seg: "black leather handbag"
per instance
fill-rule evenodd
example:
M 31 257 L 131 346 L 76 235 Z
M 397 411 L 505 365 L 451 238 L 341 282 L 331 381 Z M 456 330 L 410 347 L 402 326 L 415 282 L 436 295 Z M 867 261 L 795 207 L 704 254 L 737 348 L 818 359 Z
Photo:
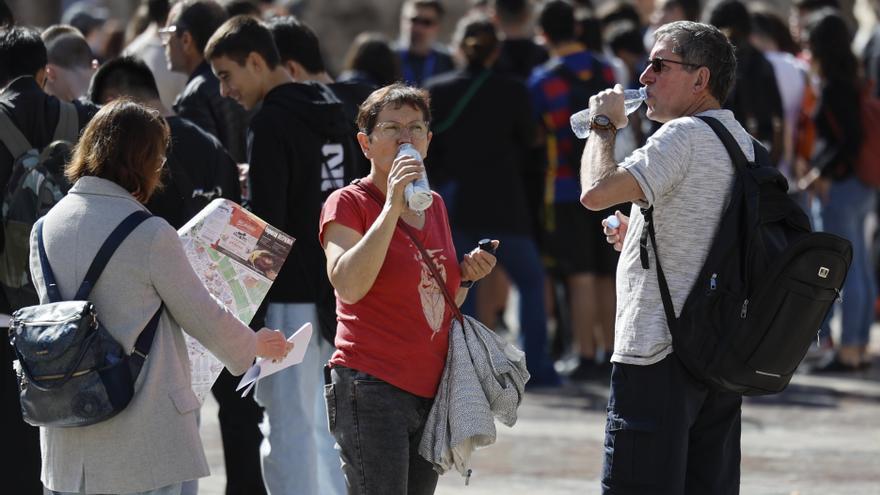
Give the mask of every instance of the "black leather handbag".
M 24 420 L 34 426 L 57 427 L 87 426 L 109 419 L 124 409 L 134 396 L 134 384 L 151 346 L 164 305 L 160 306 L 138 338 L 134 348 L 128 353 L 99 322 L 96 307 L 87 299 L 99 276 L 119 245 L 138 225 L 151 216 L 147 211 L 138 211 L 125 218 L 101 246 L 73 300 L 63 302 L 45 251 L 42 233 L 42 218 L 35 225 L 42 271 L 50 303 L 21 308 L 13 314 L 10 323 L 9 338 L 18 359 L 14 364 L 19 383 L 21 408 Z

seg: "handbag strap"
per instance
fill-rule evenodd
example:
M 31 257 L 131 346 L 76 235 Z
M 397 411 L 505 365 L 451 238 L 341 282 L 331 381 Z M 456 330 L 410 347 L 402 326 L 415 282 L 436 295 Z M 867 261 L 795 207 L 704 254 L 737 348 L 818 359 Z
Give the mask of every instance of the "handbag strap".
M 416 236 L 411 227 L 404 222 L 399 218 L 396 225 L 408 235 L 420 252 L 433 277 L 441 289 L 443 295 L 452 312 L 454 317 L 463 323 L 463 317 L 461 312 L 450 293 L 445 283 L 432 259 Z M 375 201 L 381 206 L 383 202 L 377 192 L 362 184 L 360 179 L 355 179 L 352 183 L 364 191 Z

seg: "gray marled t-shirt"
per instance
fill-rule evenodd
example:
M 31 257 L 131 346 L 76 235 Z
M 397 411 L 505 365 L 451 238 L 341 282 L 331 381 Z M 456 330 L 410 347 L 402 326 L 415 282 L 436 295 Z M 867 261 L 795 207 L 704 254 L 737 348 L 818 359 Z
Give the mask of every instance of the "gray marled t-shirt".
M 677 316 L 679 314 L 705 260 L 716 232 L 721 215 L 728 202 L 734 171 L 731 160 L 721 141 L 706 123 L 694 117 L 684 117 L 667 122 L 650 138 L 645 146 L 633 152 L 621 165 L 635 177 L 646 197 L 647 205 L 633 205 L 630 215 L 630 223 L 617 268 L 617 305 L 614 354 L 611 361 L 639 365 L 655 364 L 672 352 L 672 343 L 658 286 L 653 250 L 649 247 L 650 269 L 643 269 L 639 257 L 639 238 L 645 221 L 638 207 L 653 205 L 658 250 Z M 699 114 L 714 117 L 723 123 L 736 139 L 749 160 L 755 159 L 751 139 L 729 110 L 710 110 Z

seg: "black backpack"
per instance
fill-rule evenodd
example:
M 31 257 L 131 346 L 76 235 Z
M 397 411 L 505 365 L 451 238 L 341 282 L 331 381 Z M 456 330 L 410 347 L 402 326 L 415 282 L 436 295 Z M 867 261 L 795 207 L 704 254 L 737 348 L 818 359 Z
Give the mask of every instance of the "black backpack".
M 723 124 L 711 117 L 699 117 L 718 135 L 731 157 L 736 173 L 729 203 L 724 212 L 707 258 L 677 319 L 659 258 L 652 219 L 653 207 L 641 210 L 646 220 L 640 241 L 642 265 L 647 268 L 649 236 L 654 251 L 661 295 L 676 355 L 693 375 L 715 389 L 747 395 L 777 394 L 786 387 L 839 294 L 852 260 L 852 247 L 849 241 L 830 234 L 812 232 L 806 215 L 787 193 L 787 181 L 772 164 L 765 148 L 754 139 L 755 163 L 748 162 L 738 144 Z
M 4 111 L 0 111 L 0 140 L 14 158 L 9 180 L 5 186 L 0 215 L 3 231 L 3 244 L 0 250 L 0 286 L 12 309 L 38 304 L 38 297 L 31 278 L 29 269 L 30 235 L 33 225 L 41 217 L 67 193 L 69 185 L 63 174 L 63 168 L 78 137 L 78 118 L 75 106 L 67 102 L 60 102 L 59 115 L 52 142 L 41 149 L 32 145 Z

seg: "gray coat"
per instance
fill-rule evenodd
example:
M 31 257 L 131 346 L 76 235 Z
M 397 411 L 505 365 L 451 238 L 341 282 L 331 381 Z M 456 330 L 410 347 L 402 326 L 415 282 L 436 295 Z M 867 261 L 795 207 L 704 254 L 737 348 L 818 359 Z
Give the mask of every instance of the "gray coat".
M 199 403 L 190 386 L 190 365 L 181 325 L 217 357 L 236 375 L 243 373 L 255 357 L 256 335 L 207 292 L 188 262 L 176 231 L 164 220 L 154 216 L 140 225 L 117 249 L 88 298 L 96 305 L 99 319 L 124 348 L 131 349 L 139 334 L 163 300 L 166 306 L 147 360 L 135 385 L 135 396 L 127 408 L 115 417 L 92 426 L 68 428 L 41 428 L 42 481 L 49 489 L 62 492 L 121 493 L 145 491 L 209 475 L 196 418 Z M 94 177 L 79 178 L 68 195 L 49 211 L 44 220 L 44 244 L 63 299 L 73 297 L 100 245 L 124 217 L 144 207 L 117 183 Z M 42 302 L 48 302 L 37 253 L 36 236 L 32 234 L 30 268 Z
M 475 449 L 493 444 L 496 439 L 495 418 L 511 428 L 517 420 L 517 410 L 522 400 L 525 385 L 529 378 L 524 353 L 470 316 L 463 314 L 463 325 L 456 317 L 452 320 L 446 364 L 432 408 L 427 418 L 418 453 L 432 464 L 436 472 L 443 474 L 454 466 L 465 478 L 470 476 L 470 458 Z

